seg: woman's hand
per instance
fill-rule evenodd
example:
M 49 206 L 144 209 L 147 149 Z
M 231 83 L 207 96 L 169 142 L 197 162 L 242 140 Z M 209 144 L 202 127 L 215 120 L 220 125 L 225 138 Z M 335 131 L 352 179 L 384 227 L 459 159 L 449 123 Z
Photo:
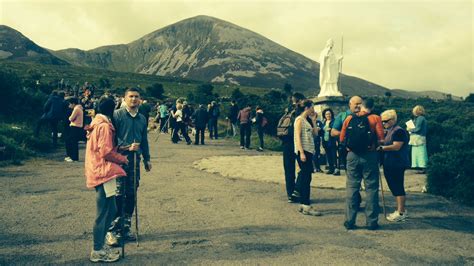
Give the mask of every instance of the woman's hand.
M 306 157 L 303 151 L 303 153 L 300 152 L 300 159 L 302 162 L 306 162 Z

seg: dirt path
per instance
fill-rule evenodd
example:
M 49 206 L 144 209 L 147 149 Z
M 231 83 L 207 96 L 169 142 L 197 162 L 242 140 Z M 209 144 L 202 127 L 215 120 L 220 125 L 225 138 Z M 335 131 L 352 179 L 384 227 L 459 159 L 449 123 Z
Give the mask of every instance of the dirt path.
M 127 245 L 127 258 L 119 263 L 140 265 L 145 264 L 254 264 L 268 265 L 309 264 L 406 264 L 411 263 L 474 264 L 472 249 L 474 245 L 474 209 L 460 206 L 438 197 L 417 193 L 409 193 L 408 206 L 411 218 L 407 222 L 399 224 L 389 224 L 381 219 L 381 230 L 373 232 L 362 229 L 347 232 L 343 227 L 344 190 L 313 188 L 312 198 L 317 208 L 323 212 L 323 217 L 313 217 L 303 216 L 296 211 L 297 205 L 287 203 L 283 185 L 279 184 L 240 179 L 202 171 L 194 167 L 194 162 L 213 156 L 261 155 L 254 151 L 243 151 L 233 144 L 222 140 L 211 142 L 206 146 L 171 145 L 167 135 L 163 135 L 157 143 L 153 142 L 155 136 L 151 136 L 153 172 L 143 174 L 139 199 L 141 244 L 138 248 L 133 244 Z M 64 163 L 62 154 L 58 153 L 47 157 L 28 161 L 25 165 L 0 168 L 1 194 L 0 264 L 49 264 L 54 263 L 87 264 L 92 242 L 92 225 L 95 213 L 95 192 L 86 189 L 83 174 L 83 163 Z M 238 159 L 232 167 L 244 168 L 249 166 L 240 164 Z M 387 200 L 390 211 L 394 205 L 391 195 Z M 358 224 L 364 225 L 364 215 L 360 212 Z M 281 165 L 260 165 L 261 168 L 281 167 Z

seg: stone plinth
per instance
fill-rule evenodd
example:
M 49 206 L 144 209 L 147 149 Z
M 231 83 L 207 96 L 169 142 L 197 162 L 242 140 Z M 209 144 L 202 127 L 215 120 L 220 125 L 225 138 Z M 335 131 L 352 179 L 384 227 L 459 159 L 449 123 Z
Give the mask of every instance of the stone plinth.
M 318 118 L 321 120 L 324 118 L 320 115 L 322 115 L 322 111 L 327 108 L 331 108 L 336 116 L 339 113 L 348 109 L 348 104 L 349 100 L 347 97 L 339 96 L 330 96 L 328 97 L 316 97 L 311 100 L 313 101 L 315 106 L 315 110 L 318 114 Z

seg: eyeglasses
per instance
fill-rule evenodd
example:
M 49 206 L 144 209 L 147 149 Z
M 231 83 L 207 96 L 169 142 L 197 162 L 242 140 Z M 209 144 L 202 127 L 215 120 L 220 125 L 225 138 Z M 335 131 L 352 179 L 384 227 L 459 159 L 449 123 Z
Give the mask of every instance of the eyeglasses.
M 384 124 L 388 123 L 391 119 L 386 119 L 388 120 L 382 120 L 383 125 Z

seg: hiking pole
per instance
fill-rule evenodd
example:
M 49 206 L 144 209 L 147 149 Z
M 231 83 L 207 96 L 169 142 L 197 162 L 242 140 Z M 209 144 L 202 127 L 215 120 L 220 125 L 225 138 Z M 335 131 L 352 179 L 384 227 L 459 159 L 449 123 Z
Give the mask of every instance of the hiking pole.
M 136 236 L 136 240 L 137 248 L 139 245 L 139 234 L 138 217 L 138 213 L 137 194 L 137 159 L 138 155 L 136 151 L 134 151 L 134 167 L 133 171 L 134 177 L 134 185 L 135 209 L 135 222 Z
M 122 237 L 120 238 L 121 242 L 122 254 L 122 258 L 125 258 L 125 238 L 124 234 L 125 228 L 125 201 L 126 181 L 127 181 L 126 178 L 128 177 L 124 176 L 126 177 L 121 177 L 122 183 L 122 185 L 120 189 L 121 195 L 121 218 L 120 216 L 121 222 L 121 231 Z
M 380 168 L 379 169 L 379 178 L 381 190 L 382 200 L 383 206 L 383 210 L 385 219 L 387 219 L 386 209 L 385 204 L 384 193 L 382 179 L 382 174 Z
M 155 140 L 155 142 L 157 142 L 161 134 L 164 130 L 166 127 L 167 129 L 167 125 L 170 118 L 170 117 L 169 115 L 165 123 L 163 124 L 165 124 L 159 132 Z M 161 128 L 161 123 L 160 126 Z

